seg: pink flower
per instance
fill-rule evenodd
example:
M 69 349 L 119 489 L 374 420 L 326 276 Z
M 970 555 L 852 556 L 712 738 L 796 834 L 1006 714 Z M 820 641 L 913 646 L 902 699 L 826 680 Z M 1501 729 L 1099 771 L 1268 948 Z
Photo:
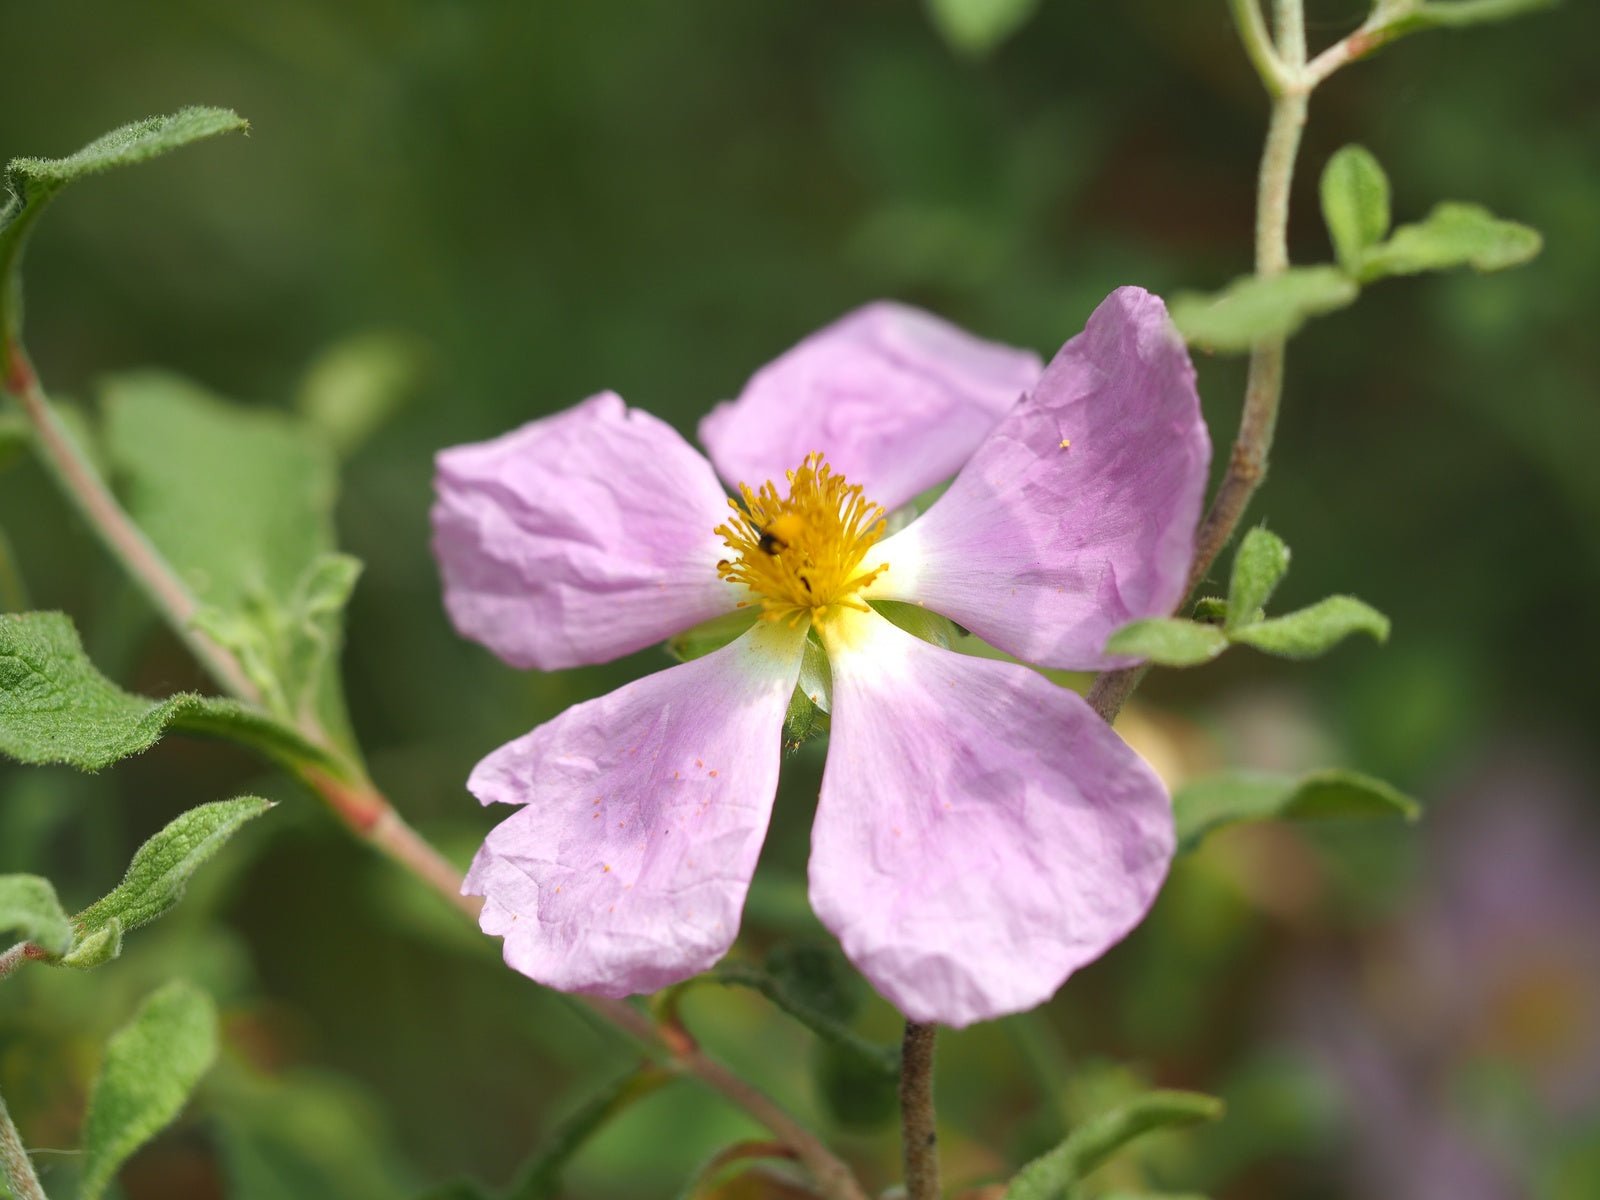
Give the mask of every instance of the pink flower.
M 1210 455 L 1188 356 L 1158 297 L 1130 287 L 1113 293 L 1042 373 L 1034 355 L 978 340 L 916 309 L 871 304 L 814 335 L 756 374 L 737 400 L 717 407 L 700 426 L 710 463 L 666 424 L 606 393 L 489 442 L 453 448 L 439 455 L 434 544 L 454 625 L 513 665 L 550 670 L 611 659 L 731 611 L 751 613 L 750 629 L 721 649 L 579 705 L 487 756 L 468 781 L 478 799 L 522 806 L 488 835 L 464 887 L 486 899 L 482 928 L 504 937 L 507 963 L 551 987 L 616 997 L 656 989 L 709 968 L 732 946 L 776 791 L 782 725 L 810 637 L 831 666 L 832 735 L 813 834 L 809 893 L 817 914 L 876 988 L 910 1018 L 958 1026 L 1035 1006 L 1141 920 L 1166 873 L 1174 841 L 1165 787 L 1079 697 L 1021 665 L 955 654 L 909 635 L 875 611 L 869 600 L 921 603 L 1024 661 L 1053 668 L 1104 669 L 1107 634 L 1131 619 L 1169 613 L 1181 598 Z M 947 493 L 904 529 L 886 535 L 884 515 L 959 470 Z M 717 476 L 742 487 L 730 502 Z

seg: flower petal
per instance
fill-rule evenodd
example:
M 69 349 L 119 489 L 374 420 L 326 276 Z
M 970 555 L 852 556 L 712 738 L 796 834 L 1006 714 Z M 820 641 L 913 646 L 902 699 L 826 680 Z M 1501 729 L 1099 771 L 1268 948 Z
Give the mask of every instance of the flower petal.
M 820 627 L 833 669 L 833 725 L 809 863 L 812 907 L 875 987 L 910 1019 L 958 1026 L 1031 1008 L 1049 998 L 1072 971 L 1099 956 L 1143 918 L 1163 879 L 1175 846 L 1170 801 L 1161 780 L 1077 696 L 1019 665 L 955 654 L 919 641 L 875 614 L 851 614 Z
M 867 497 L 892 510 L 955 473 L 1005 413 L 1039 377 L 1042 362 L 1033 353 L 982 340 L 924 311 L 892 302 L 876 302 L 856 310 L 809 337 L 755 374 L 736 400 L 719 404 L 701 423 L 699 433 L 722 477 L 731 484 L 780 481 L 810 453 L 822 451 L 838 473 L 863 486 Z
M 511 665 L 549 670 L 604 661 L 635 651 L 735 607 L 740 593 L 717 576 L 715 563 L 727 553 L 713 529 L 727 517 L 727 498 L 708 462 L 671 427 L 608 392 L 487 442 L 454 447 L 438 454 L 433 547 L 444 578 L 446 607 L 459 633 L 487 646 Z
M 525 805 L 491 832 L 472 864 L 462 890 L 487 899 L 479 922 L 486 932 L 503 936 L 505 961 L 518 971 L 554 988 L 616 997 L 656 989 L 705 970 L 726 952 L 737 934 L 744 899 L 766 830 L 778 777 L 782 722 L 799 669 L 805 631 L 763 621 L 734 643 L 702 658 L 659 672 L 568 711 L 487 756 L 472 773 L 467 786 L 482 801 Z
M 1128 663 L 1103 653 L 1109 633 L 1132 619 L 1168 614 L 1182 600 L 1211 454 L 1189 357 L 1158 296 L 1128 286 L 1113 293 L 1092 315 L 1084 331 L 1063 346 L 1030 395 L 1009 413 L 928 512 L 874 549 L 875 560 L 891 564 L 870 590 L 873 597 L 921 602 L 1026 662 L 1089 671 Z

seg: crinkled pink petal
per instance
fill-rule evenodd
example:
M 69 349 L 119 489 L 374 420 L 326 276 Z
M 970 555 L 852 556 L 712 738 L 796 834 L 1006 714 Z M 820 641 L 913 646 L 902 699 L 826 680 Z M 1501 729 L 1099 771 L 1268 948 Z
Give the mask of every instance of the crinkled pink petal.
M 502 937 L 507 965 L 554 989 L 616 997 L 654 990 L 707 969 L 726 952 L 736 936 L 746 893 L 765 833 L 778 778 L 783 716 L 798 674 L 804 633 L 764 621 L 733 643 L 702 658 L 654 674 L 568 711 L 487 756 L 472 773 L 467 786 L 482 801 L 525 805 L 491 832 L 472 864 L 462 891 L 485 897 L 481 928 Z
M 959 1026 L 1032 1008 L 1050 997 L 1073 970 L 1095 959 L 1141 920 L 1159 889 L 1173 854 L 1174 832 L 1169 798 L 1161 781 L 1078 696 L 1015 664 L 958 655 L 919 641 L 874 614 L 848 617 L 823 629 L 833 671 L 832 735 L 813 835 L 809 877 L 812 906 L 858 968 L 909 1019 Z
M 734 608 L 741 596 L 717 575 L 715 563 L 728 552 L 712 530 L 728 516 L 726 495 L 705 458 L 669 426 L 608 392 L 490 441 L 445 449 L 437 458 L 433 548 L 443 574 L 446 607 L 459 633 L 485 645 L 511 665 L 549 670 L 604 661 L 630 653 Z
M 721 476 L 731 484 L 779 482 L 810 453 L 821 451 L 839 474 L 864 486 L 866 496 L 891 510 L 955 473 L 1005 413 L 1039 378 L 1042 363 L 1034 353 L 982 340 L 924 311 L 892 302 L 876 302 L 856 310 L 809 337 L 755 374 L 736 400 L 720 404 L 701 422 L 699 434 Z
M 874 550 L 891 567 L 872 588 L 872 596 L 921 602 L 1026 662 L 1093 671 L 1127 663 L 1103 653 L 1109 634 L 1132 619 L 1169 614 L 1183 597 L 1211 454 L 1190 359 L 1158 296 L 1126 286 L 1101 303 L 1082 332 L 1062 347 L 1030 395 L 1007 415 L 928 512 Z

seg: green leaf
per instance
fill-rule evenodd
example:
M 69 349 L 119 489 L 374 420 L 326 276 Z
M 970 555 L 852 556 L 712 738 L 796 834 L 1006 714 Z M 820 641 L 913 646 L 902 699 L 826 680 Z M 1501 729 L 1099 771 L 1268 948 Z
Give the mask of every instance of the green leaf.
M 124 1162 L 139 1148 L 178 1117 L 193 1090 L 218 1054 L 218 1021 L 212 1000 L 192 984 L 175 980 L 150 995 L 130 1022 L 110 1038 L 99 1076 L 92 1087 L 83 1138 L 84 1169 L 78 1200 L 99 1200 Z
M 228 405 L 192 383 L 167 374 L 147 372 L 116 377 L 104 389 L 106 448 L 131 513 L 204 607 L 198 624 L 233 651 L 262 692 L 266 708 L 293 724 L 309 718 L 342 739 L 347 727 L 335 667 L 342 635 L 341 610 L 357 571 L 355 560 L 336 555 L 331 515 L 336 486 L 332 454 L 301 420 L 281 411 Z
M 986 55 L 1018 31 L 1033 16 L 1041 0 L 926 0 L 930 18 L 947 43 L 960 52 L 975 55 Z
M 1214 659 L 1228 647 L 1228 636 L 1216 626 L 1179 618 L 1151 618 L 1135 621 L 1117 630 L 1107 642 L 1106 653 L 1141 658 L 1164 666 L 1181 667 L 1197 665 Z
M 1261 611 L 1288 569 L 1290 554 L 1285 542 L 1263 527 L 1255 527 L 1246 534 L 1236 552 L 1231 575 L 1225 627 L 1230 632 L 1259 620 Z
M 1399 22 L 1405 32 L 1430 28 L 1463 28 L 1471 25 L 1512 19 L 1530 13 L 1555 7 L 1559 0 L 1435 0 L 1418 5 L 1417 10 Z
M 354 452 L 405 403 L 418 386 L 424 370 L 424 353 L 417 339 L 396 332 L 375 331 L 348 338 L 328 348 L 314 360 L 303 379 L 295 402 L 299 411 L 341 457 Z
M 1359 278 L 1364 253 L 1388 234 L 1391 222 L 1389 185 L 1386 175 L 1373 155 L 1360 145 L 1348 145 L 1334 154 L 1325 167 L 1320 184 L 1322 210 L 1338 262 L 1348 275 Z
M 52 955 L 61 955 L 71 946 L 73 939 L 72 927 L 60 905 L 53 886 L 47 879 L 33 875 L 17 874 L 0 876 L 0 936 L 0 946 L 9 944 L 8 939 L 31 943 Z
M 1184 293 L 1173 297 L 1169 308 L 1172 318 L 1189 343 L 1216 351 L 1244 351 L 1260 340 L 1288 337 L 1308 319 L 1350 305 L 1358 295 L 1358 287 L 1340 269 L 1331 266 L 1295 267 L 1273 277 L 1243 276 L 1215 294 Z
M 605 1086 L 576 1110 L 559 1122 L 547 1137 L 544 1144 L 520 1169 L 516 1180 L 506 1192 L 503 1200 L 553 1200 L 561 1194 L 561 1178 L 569 1161 L 585 1143 L 619 1113 L 672 1080 L 673 1076 L 657 1067 L 647 1065 L 631 1071 Z
M 61 159 L 18 158 L 7 164 L 4 177 L 9 194 L 0 209 L 0 336 L 13 335 L 21 322 L 17 267 L 30 229 L 51 198 L 69 183 L 113 168 L 142 162 L 187 144 L 224 133 L 248 129 L 248 123 L 229 110 L 214 108 L 187 108 L 170 116 L 149 118 L 113 130 L 73 154 Z
M 1052 1200 L 1067 1194 L 1068 1190 L 1133 1140 L 1149 1132 L 1165 1129 L 1176 1129 L 1221 1118 L 1225 1107 L 1220 1100 L 1197 1093 L 1155 1090 L 1083 1123 L 1055 1148 L 1027 1165 L 1011 1182 L 1005 1194 L 1007 1200 Z
M 1179 852 L 1192 850 L 1212 831 L 1239 821 L 1271 819 L 1307 820 L 1393 818 L 1415 821 L 1421 811 L 1416 802 L 1381 780 L 1343 769 L 1324 769 L 1298 776 L 1236 771 L 1194 781 L 1177 790 L 1173 801 Z
M 170 116 L 152 117 L 130 123 L 99 137 L 71 155 L 58 159 L 21 158 L 12 160 L 6 168 L 6 182 L 13 192 L 27 199 L 41 191 L 53 192 L 76 180 L 115 168 L 142 162 L 195 142 L 229 132 L 249 130 L 248 122 L 229 109 L 190 106 Z
M 1387 640 L 1390 629 L 1389 619 L 1368 604 L 1349 596 L 1336 595 L 1290 614 L 1245 625 L 1229 632 L 1231 640 L 1280 657 L 1306 659 L 1320 656 L 1345 638 L 1357 633 L 1366 633 L 1381 643 Z
M 810 1058 L 813 1081 L 819 1096 L 830 1116 L 841 1127 L 859 1133 L 870 1132 L 890 1124 L 899 1110 L 898 1077 L 858 1052 L 826 1038 L 814 1044 Z
M 1221 623 L 1226 620 L 1228 605 L 1226 599 L 1219 597 L 1201 597 L 1195 601 L 1193 612 L 1193 619 L 1205 623 Z
M 144 843 L 134 855 L 122 884 L 73 918 L 82 938 L 91 937 L 114 921 L 128 932 L 159 918 L 182 898 L 188 879 L 244 824 L 274 807 L 269 800 L 248 796 L 201 805 L 182 814 Z
M 725 985 L 746 987 L 758 992 L 824 1040 L 844 1048 L 880 1076 L 894 1078 L 899 1074 L 898 1050 L 863 1038 L 848 1025 L 861 1001 L 859 980 L 835 950 L 817 943 L 794 943 L 775 946 L 761 966 L 746 962 L 724 961 L 707 977 Z
M 150 748 L 168 728 L 196 734 L 220 737 L 249 745 L 282 763 L 333 766 L 326 754 L 271 718 L 236 702 L 184 693 L 159 701 L 123 691 L 98 672 L 87 657 L 70 619 L 62 613 L 0 614 L 0 753 L 26 764 L 68 764 L 82 770 L 95 770 Z
M 81 938 L 60 961 L 60 965 L 81 970 L 89 970 L 105 964 L 119 957 L 122 951 L 123 929 L 121 921 L 113 917 L 93 932 Z
M 1542 247 L 1542 235 L 1528 226 L 1494 217 L 1486 208 L 1472 204 L 1449 202 L 1438 204 L 1422 222 L 1399 226 L 1388 240 L 1370 249 L 1363 257 L 1360 276 L 1364 282 L 1388 276 L 1469 266 L 1480 272 L 1496 271 L 1525 263 L 1535 257 Z

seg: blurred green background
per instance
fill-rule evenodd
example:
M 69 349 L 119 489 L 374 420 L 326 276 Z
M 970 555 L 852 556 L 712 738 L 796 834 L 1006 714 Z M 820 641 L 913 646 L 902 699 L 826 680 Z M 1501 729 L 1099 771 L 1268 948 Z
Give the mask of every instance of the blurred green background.
M 484 3 L 288 0 L 269 5 L 93 2 L 1 5 L 0 155 L 61 155 L 120 122 L 201 102 L 238 108 L 254 131 L 74 189 L 44 221 L 27 260 L 28 342 L 47 387 L 90 406 L 106 374 L 161 364 L 248 404 L 288 405 L 314 378 L 404 394 L 406 402 L 348 456 L 339 519 L 344 546 L 367 563 L 350 615 L 346 677 L 354 719 L 378 780 L 413 821 L 464 862 L 490 823 L 461 786 L 477 757 L 569 704 L 663 663 L 660 653 L 548 678 L 509 670 L 447 628 L 427 547 L 430 456 L 611 388 L 685 429 L 757 367 L 846 308 L 881 295 L 918 302 L 986 335 L 1051 352 L 1114 285 L 1211 288 L 1248 269 L 1255 167 L 1266 109 L 1219 0 L 1055 0 L 988 59 L 952 52 L 913 0 Z M 1035 1016 L 945 1037 L 938 1084 L 951 1182 L 994 1179 L 1140 1079 L 1223 1094 L 1231 1115 L 1200 1135 L 1158 1140 L 1095 1189 L 1198 1189 L 1221 1198 L 1600 1196 L 1600 905 L 1594 732 L 1600 574 L 1600 96 L 1593 65 L 1600 10 L 1576 3 L 1511 25 L 1415 38 L 1338 76 L 1314 98 L 1290 233 L 1297 262 L 1330 258 L 1316 210 L 1315 176 L 1333 149 L 1360 140 L 1389 168 L 1400 221 L 1443 199 L 1473 200 L 1544 231 L 1546 252 L 1525 269 L 1384 282 L 1295 341 L 1272 476 L 1253 510 L 1297 551 L 1283 609 L 1348 589 L 1394 618 L 1389 648 L 1354 642 L 1311 668 L 1235 653 L 1207 670 L 1151 677 L 1126 729 L 1174 777 L 1223 765 L 1358 765 L 1418 795 L 1430 811 L 1417 829 L 1237 829 L 1179 867 L 1152 921 Z M 175 739 L 101 776 L 0 768 L 0 870 L 49 874 L 71 908 L 106 890 L 139 842 L 184 807 L 251 788 L 287 799 L 205 871 L 187 903 L 95 976 L 28 970 L 0 985 L 0 1085 L 33 1145 L 71 1147 L 100 1042 L 157 980 L 182 972 L 208 985 L 224 1004 L 228 1056 L 188 1115 L 123 1174 L 129 1197 L 389 1197 L 463 1174 L 500 1184 L 561 1115 L 631 1062 L 629 1049 L 499 964 L 497 949 L 341 834 L 311 801 L 227 746 Z M 153 695 L 204 683 L 29 462 L 0 472 L 0 513 L 34 606 L 71 612 L 101 668 Z M 877 1186 L 894 1178 L 895 1131 L 831 1111 L 808 1037 L 754 995 L 706 987 L 685 1003 L 702 1038 L 819 1124 Z M 568 1190 L 582 1197 L 669 1197 L 708 1154 L 754 1127 L 681 1082 L 633 1108 L 573 1163 Z M 746 924 L 747 954 L 813 929 L 800 898 L 818 747 L 792 762 Z M 1201 393 L 1219 447 L 1235 428 L 1242 362 L 1201 360 Z M 1310 4 L 1314 43 L 1353 29 L 1363 4 Z M 894 1015 L 874 1000 L 861 1028 L 892 1039 Z M 71 1157 L 45 1155 L 46 1181 L 71 1178 Z

